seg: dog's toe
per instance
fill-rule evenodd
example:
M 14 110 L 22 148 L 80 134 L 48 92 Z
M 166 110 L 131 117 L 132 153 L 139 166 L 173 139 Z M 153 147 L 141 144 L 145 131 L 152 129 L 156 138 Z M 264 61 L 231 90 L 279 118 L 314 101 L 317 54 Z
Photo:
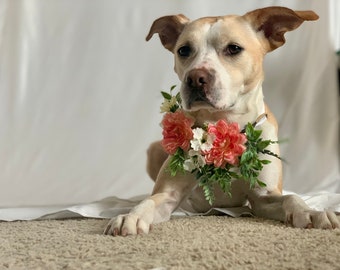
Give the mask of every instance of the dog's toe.
M 305 228 L 309 229 L 313 228 L 320 229 L 331 229 L 340 228 L 340 224 L 339 220 L 335 214 L 334 212 L 326 211 L 297 211 L 299 212 L 292 213 L 288 215 L 287 216 L 287 223 L 291 224 L 294 227 L 301 228 Z
M 299 211 L 297 212 L 291 213 L 289 216 L 288 222 L 294 227 L 301 228 L 312 228 L 313 226 L 311 218 L 309 213 L 304 211 Z
M 314 212 L 311 214 L 311 218 L 313 222 L 313 228 L 322 229 L 332 229 L 333 227 L 330 220 L 329 220 L 328 216 L 326 212 Z
M 124 236 L 140 234 L 146 234 L 150 231 L 151 227 L 151 225 L 150 224 L 146 222 L 137 215 L 133 214 L 128 214 L 126 215 L 120 215 L 110 220 L 104 231 L 105 236 L 106 235 L 110 235 L 117 236 L 119 235 Z
M 111 219 L 104 230 L 104 234 L 107 235 L 111 235 L 116 236 L 121 234 L 121 228 L 124 221 L 124 216 L 122 215 L 120 215 L 116 217 Z
M 340 228 L 340 217 L 337 216 L 334 212 L 328 211 L 327 212 L 326 211 L 327 215 L 327 216 L 331 224 L 333 229 Z
M 148 234 L 150 230 L 151 225 L 147 223 L 141 219 L 139 219 L 137 225 L 137 233 L 140 234 Z
M 313 228 L 324 229 L 333 229 L 340 228 L 340 222 L 338 218 L 334 212 L 330 211 L 315 211 L 311 212 L 311 218 L 313 222 Z
M 121 234 L 122 236 L 133 235 L 137 234 L 137 227 L 138 217 L 137 215 L 129 214 L 125 216 L 121 231 Z

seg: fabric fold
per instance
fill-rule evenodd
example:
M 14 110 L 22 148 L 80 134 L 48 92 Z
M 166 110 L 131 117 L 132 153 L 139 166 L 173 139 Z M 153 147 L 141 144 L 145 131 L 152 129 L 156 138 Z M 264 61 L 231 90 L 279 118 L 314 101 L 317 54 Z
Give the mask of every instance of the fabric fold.
M 6 208 L 0 209 L 0 221 L 6 221 L 29 220 L 57 219 L 74 218 L 84 217 L 93 218 L 101 218 L 108 219 L 118 215 L 127 213 L 140 202 L 148 196 L 146 194 L 128 199 L 124 199 L 114 196 L 105 198 L 95 202 L 82 204 L 63 206 L 24 207 L 22 208 Z M 326 210 L 334 211 L 340 216 L 340 194 L 324 192 L 309 194 L 299 196 L 312 208 L 319 211 Z M 220 208 L 213 208 L 206 212 L 202 213 L 197 213 L 186 211 L 179 209 L 172 215 L 187 215 L 191 216 L 202 215 L 227 215 L 233 217 L 248 216 L 252 216 L 251 209 L 245 206 L 246 207 Z M 285 191 L 283 195 L 294 194 L 294 193 Z

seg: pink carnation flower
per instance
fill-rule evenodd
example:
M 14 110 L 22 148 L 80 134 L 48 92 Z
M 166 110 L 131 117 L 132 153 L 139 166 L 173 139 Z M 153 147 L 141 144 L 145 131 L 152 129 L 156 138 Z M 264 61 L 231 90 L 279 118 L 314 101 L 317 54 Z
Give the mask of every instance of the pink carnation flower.
M 179 110 L 173 113 L 167 113 L 165 114 L 161 123 L 163 128 L 163 136 L 162 145 L 165 151 L 169 154 L 174 154 L 178 148 L 180 148 L 187 152 L 190 148 L 190 141 L 193 137 L 193 133 L 191 128 L 194 124 L 194 120 L 186 116 L 183 111 Z
M 214 140 L 212 148 L 209 151 L 205 152 L 205 159 L 207 164 L 214 164 L 215 168 L 216 167 L 226 168 L 226 164 L 238 165 L 240 157 L 246 149 L 245 144 L 247 140 L 245 134 L 240 133 L 240 128 L 238 123 L 232 123 L 228 124 L 225 120 L 219 120 L 215 125 L 209 124 L 208 129 L 208 133 L 213 135 L 215 139 Z

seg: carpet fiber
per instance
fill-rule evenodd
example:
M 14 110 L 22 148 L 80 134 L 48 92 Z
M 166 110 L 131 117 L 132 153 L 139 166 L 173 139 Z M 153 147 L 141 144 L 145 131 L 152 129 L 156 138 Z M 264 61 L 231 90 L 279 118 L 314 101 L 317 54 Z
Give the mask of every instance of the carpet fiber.
M 0 222 L 0 269 L 155 269 L 159 270 L 168 269 L 306 269 L 340 269 L 340 229 L 329 231 L 312 229 L 308 230 L 290 228 L 281 223 L 254 218 L 231 218 L 224 216 L 197 217 L 176 217 L 168 222 L 156 224 L 149 235 L 144 235 L 125 237 L 117 237 L 105 236 L 101 234 L 108 220 L 94 219 L 81 219 L 9 222 Z

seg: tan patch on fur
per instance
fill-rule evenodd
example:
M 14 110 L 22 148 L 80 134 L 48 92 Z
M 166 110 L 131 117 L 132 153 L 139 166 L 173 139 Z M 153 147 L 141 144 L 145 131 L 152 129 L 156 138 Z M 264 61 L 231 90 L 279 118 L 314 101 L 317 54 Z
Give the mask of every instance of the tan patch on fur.
M 265 108 L 267 116 L 267 121 L 271 123 L 275 128 L 278 132 L 278 124 L 276 119 L 274 115 L 266 104 L 265 103 Z M 281 167 L 281 171 L 278 182 L 277 189 L 278 190 L 272 192 L 279 194 L 282 194 L 283 183 L 282 174 L 282 169 Z M 280 153 L 276 153 L 279 155 L 280 155 Z

